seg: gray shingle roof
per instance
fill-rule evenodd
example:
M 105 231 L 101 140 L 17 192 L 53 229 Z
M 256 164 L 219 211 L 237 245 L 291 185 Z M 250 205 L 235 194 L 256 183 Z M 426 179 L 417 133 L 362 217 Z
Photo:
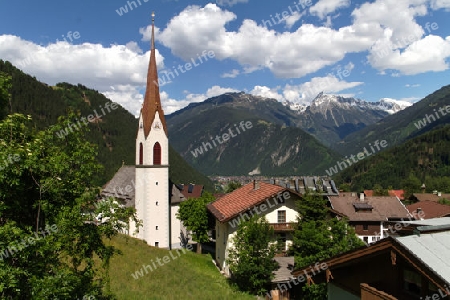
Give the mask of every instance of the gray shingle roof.
M 423 234 L 419 236 L 413 235 L 395 238 L 400 243 L 409 251 L 428 266 L 437 274 L 448 283 L 450 283 L 450 231 L 438 232 L 440 233 Z
M 122 166 L 116 173 L 110 181 L 104 185 L 102 192 L 102 197 L 113 197 L 122 201 L 126 207 L 134 207 L 135 203 L 135 190 L 136 186 L 144 183 L 136 182 L 135 175 L 135 166 Z M 170 182 L 171 194 L 171 204 L 176 204 L 181 202 L 185 200 L 185 198 L 181 192 L 176 186 Z

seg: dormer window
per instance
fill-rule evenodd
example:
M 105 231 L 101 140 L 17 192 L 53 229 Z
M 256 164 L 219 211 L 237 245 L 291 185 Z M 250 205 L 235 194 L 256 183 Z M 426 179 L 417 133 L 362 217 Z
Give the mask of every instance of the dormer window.
M 368 203 L 353 203 L 353 206 L 356 212 L 372 212 L 373 206 Z

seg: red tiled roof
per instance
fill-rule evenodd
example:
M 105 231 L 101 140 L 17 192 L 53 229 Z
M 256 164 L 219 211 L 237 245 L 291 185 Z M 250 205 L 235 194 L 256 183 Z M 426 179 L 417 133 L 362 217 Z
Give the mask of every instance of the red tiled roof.
M 202 194 L 204 186 L 202 185 L 197 185 L 191 184 L 192 188 L 191 192 L 189 192 L 190 184 L 185 184 L 187 185 L 183 185 L 183 188 L 181 192 L 184 196 L 186 198 L 198 198 L 202 196 Z
M 397 197 L 401 199 L 403 198 L 404 191 L 402 190 L 389 190 L 388 192 L 389 196 Z M 370 197 L 374 196 L 373 195 L 373 190 L 364 190 L 364 192 L 365 196 Z
M 364 193 L 366 197 L 372 197 L 373 195 L 373 190 L 364 190 Z
M 419 207 L 422 211 L 423 211 L 425 220 L 426 219 L 437 218 L 441 217 L 450 216 L 450 205 L 446 205 L 442 204 L 432 201 L 421 201 L 416 203 L 406 206 L 410 213 L 416 212 Z
M 394 219 L 409 218 L 410 216 L 408 211 L 402 203 L 395 197 L 388 196 L 380 197 L 365 197 L 364 201 L 360 201 L 358 197 L 350 196 L 336 197 L 331 195 L 330 200 L 333 209 L 347 216 L 350 221 L 385 221 L 389 219 Z M 356 203 L 364 203 L 373 207 L 371 212 L 356 211 L 354 204 Z
M 404 190 L 390 190 L 388 191 L 390 196 L 395 196 L 401 199 L 405 198 L 404 197 Z
M 280 192 L 288 190 L 287 188 L 280 186 L 262 182 L 259 182 L 260 187 L 256 191 L 254 188 L 254 184 L 252 183 L 247 184 L 240 188 L 235 190 L 232 192 L 221 197 L 208 205 L 208 208 L 215 217 L 221 222 L 228 221 L 240 213 L 248 210 Z

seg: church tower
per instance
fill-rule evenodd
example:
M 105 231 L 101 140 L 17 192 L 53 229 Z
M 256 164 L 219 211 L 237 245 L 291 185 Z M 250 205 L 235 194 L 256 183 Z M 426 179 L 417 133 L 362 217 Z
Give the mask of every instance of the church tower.
M 158 80 L 155 50 L 154 27 L 154 13 L 152 13 L 152 25 L 151 48 L 150 59 L 148 68 L 146 90 L 143 105 L 140 112 L 138 129 L 136 141 L 135 196 L 135 205 L 138 219 L 142 220 L 143 225 L 139 230 L 137 237 L 146 241 L 149 245 L 169 249 L 170 247 L 170 214 L 169 191 L 169 152 L 168 133 L 164 113 L 161 105 Z

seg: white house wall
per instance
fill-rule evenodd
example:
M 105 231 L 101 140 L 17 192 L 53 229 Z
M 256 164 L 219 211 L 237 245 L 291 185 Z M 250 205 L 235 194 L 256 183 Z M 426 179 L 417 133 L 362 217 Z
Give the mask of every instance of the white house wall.
M 232 221 L 238 218 L 241 222 L 247 220 L 244 213 L 226 223 L 222 223 L 216 220 L 216 260 L 222 270 L 229 276 L 229 270 L 225 260 L 228 258 L 228 250 L 234 245 L 232 240 L 235 235 L 238 228 L 237 223 Z M 258 206 L 259 215 L 264 216 L 269 223 L 278 223 L 278 210 L 286 210 L 286 223 L 297 222 L 297 216 L 298 214 L 296 210 L 295 201 L 299 197 L 290 194 L 290 197 L 283 202 L 285 203 L 278 203 L 272 198 L 268 199 Z M 286 243 L 288 245 L 292 244 L 292 240 L 287 240 Z M 292 237 L 292 234 L 287 233 L 287 238 Z M 246 215 L 250 216 L 252 215 L 248 214 Z

